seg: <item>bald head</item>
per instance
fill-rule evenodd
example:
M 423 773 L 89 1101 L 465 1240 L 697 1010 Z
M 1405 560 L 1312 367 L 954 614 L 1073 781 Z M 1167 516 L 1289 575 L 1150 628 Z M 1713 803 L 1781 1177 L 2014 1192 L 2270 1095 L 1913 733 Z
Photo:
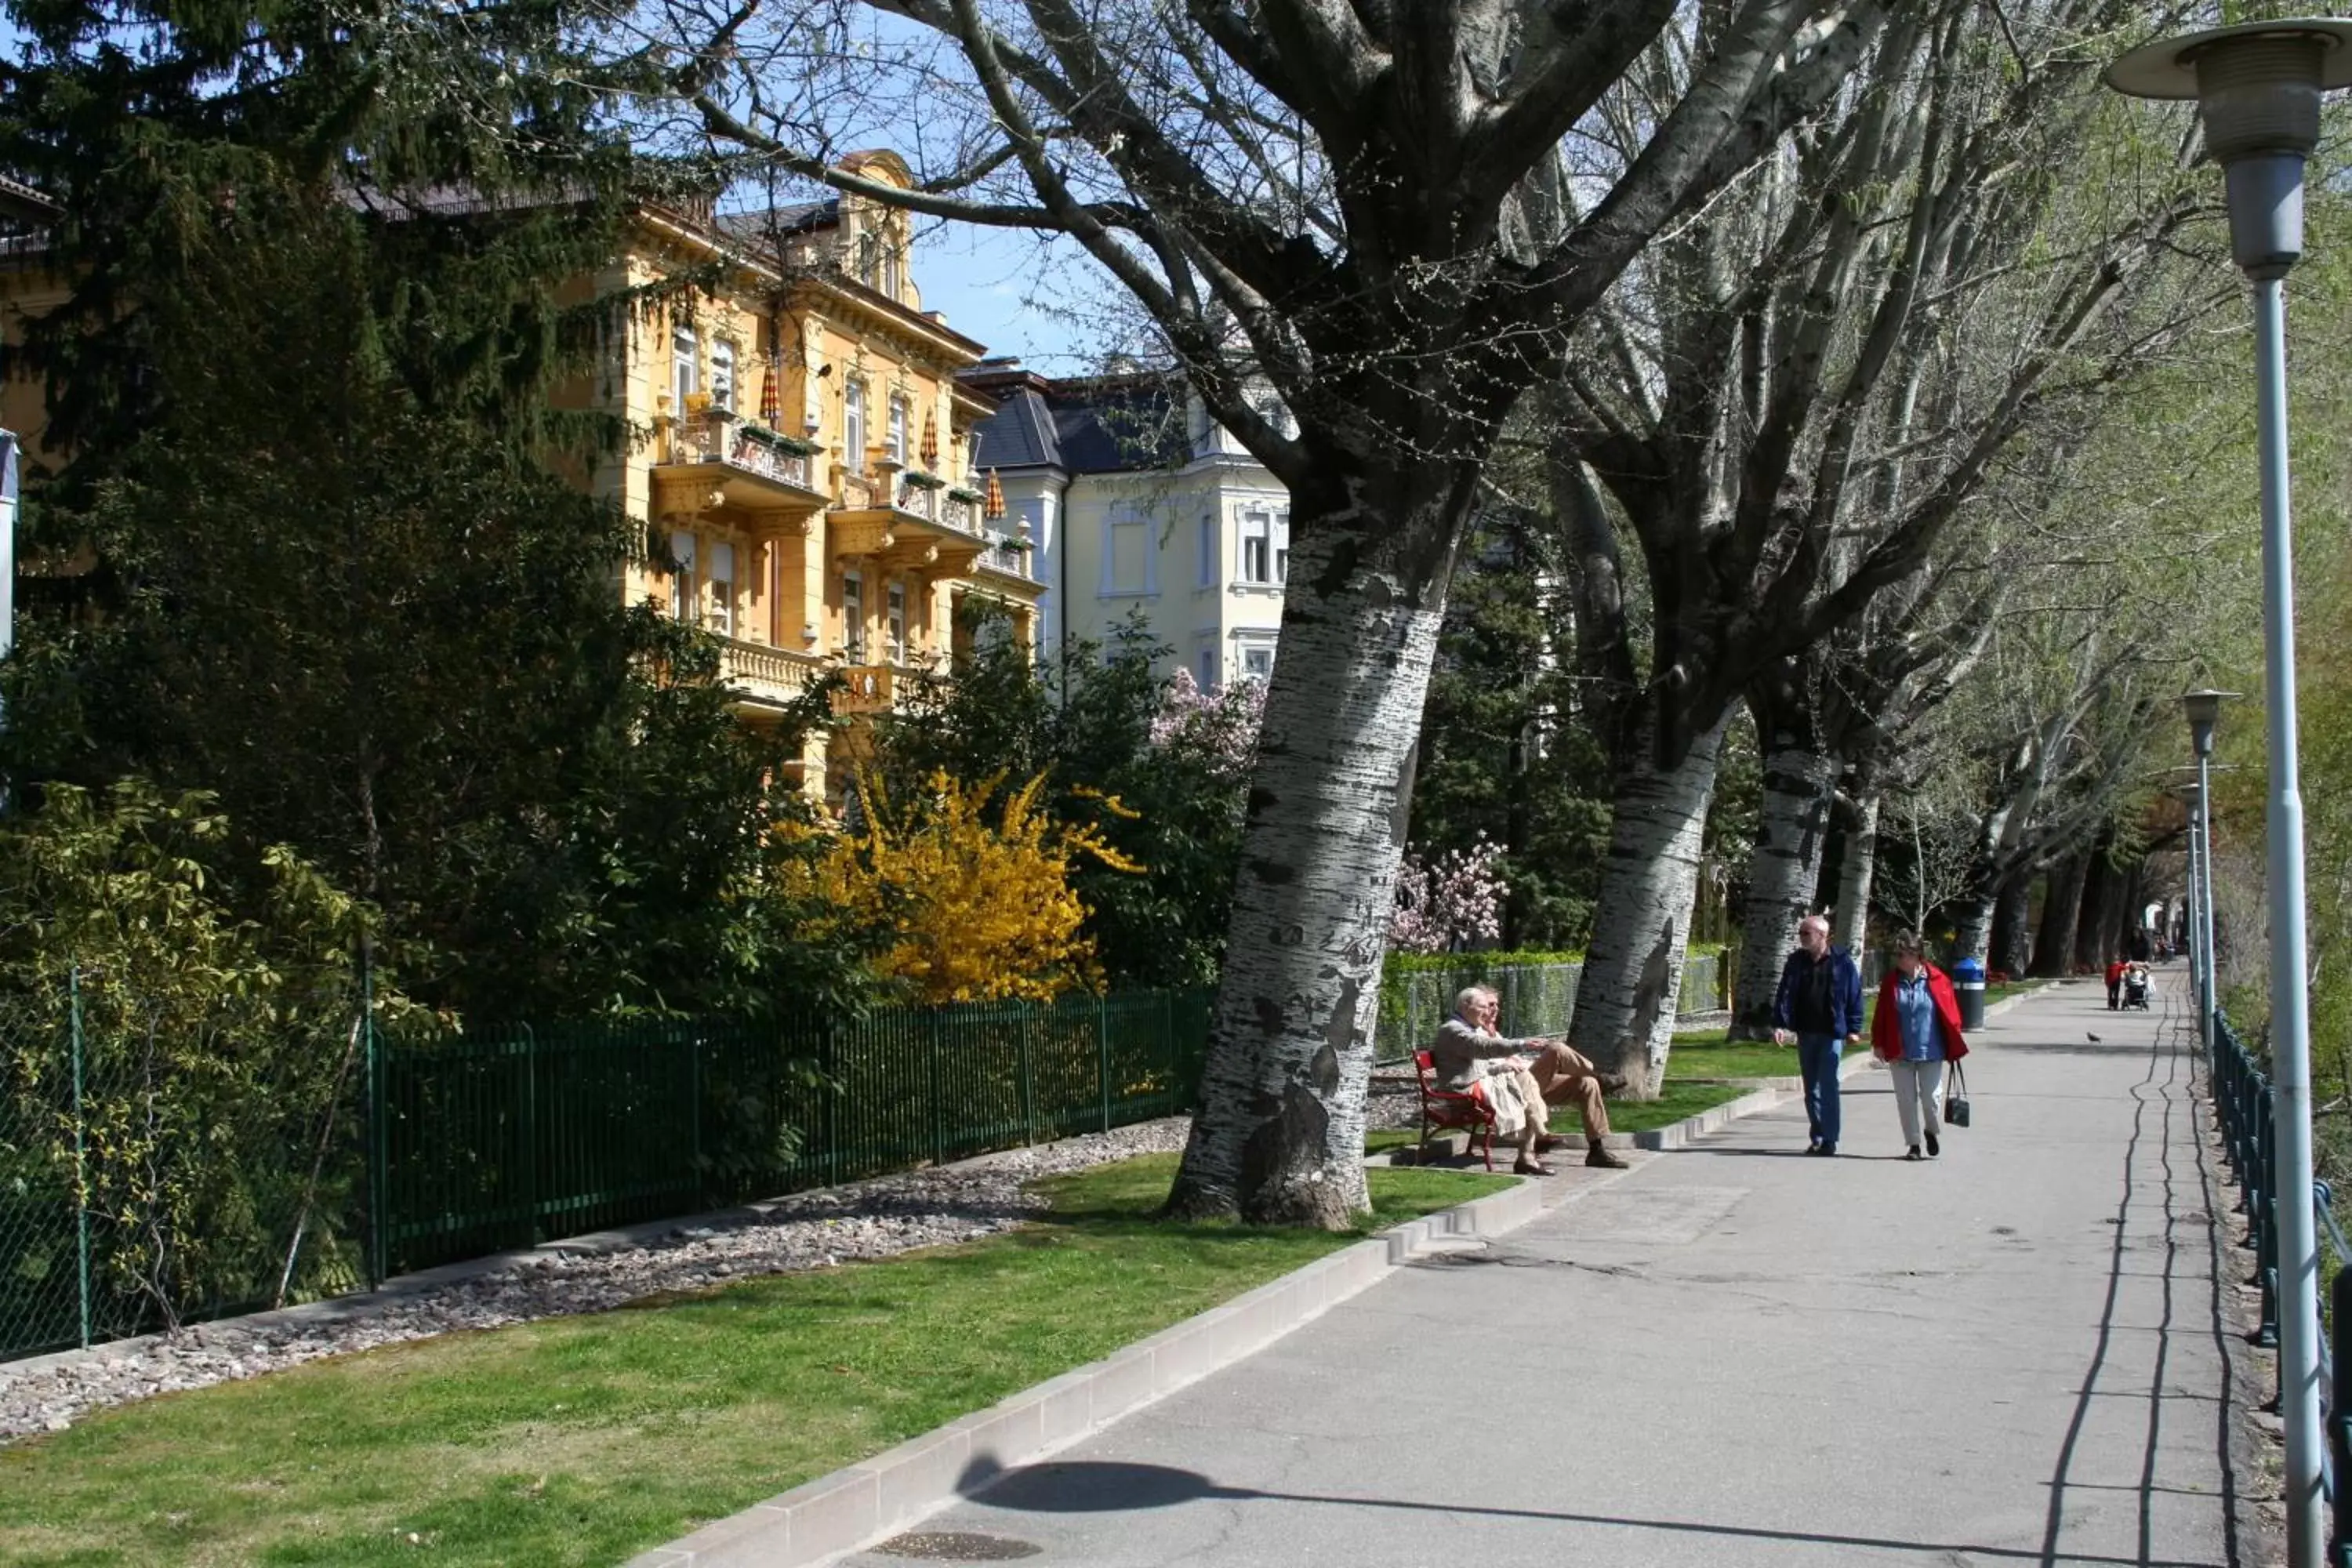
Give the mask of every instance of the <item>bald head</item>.
M 1801 920 L 1798 931 L 1799 944 L 1803 951 L 1816 957 L 1826 952 L 1829 946 L 1830 928 L 1828 921 L 1820 915 L 1810 915 Z

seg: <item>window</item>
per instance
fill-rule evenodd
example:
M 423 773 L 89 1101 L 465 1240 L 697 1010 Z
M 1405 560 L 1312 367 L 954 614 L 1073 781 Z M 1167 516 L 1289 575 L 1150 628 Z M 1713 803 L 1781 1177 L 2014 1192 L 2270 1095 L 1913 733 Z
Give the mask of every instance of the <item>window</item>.
M 1265 511 L 1251 510 L 1244 513 L 1241 520 L 1240 581 L 1255 585 L 1274 583 L 1274 519 Z
M 844 626 L 844 651 L 852 658 L 863 658 L 866 646 L 865 612 L 862 580 L 858 573 L 845 574 L 842 589 L 842 605 Z
M 682 416 L 688 412 L 688 400 L 700 386 L 696 335 L 691 326 L 682 322 L 674 327 L 673 338 L 672 392 L 674 413 Z
M 736 630 L 734 608 L 735 577 L 735 552 L 732 543 L 715 542 L 709 552 L 706 576 L 709 626 L 722 635 L 733 636 Z
M 730 342 L 719 341 L 713 343 L 710 357 L 710 382 L 711 402 L 714 407 L 731 410 L 736 406 L 736 347 Z
M 1277 513 L 1274 520 L 1275 551 L 1274 566 L 1276 582 L 1286 584 L 1289 550 L 1289 524 L 1286 513 Z
M 671 588 L 671 611 L 677 620 L 691 623 L 698 618 L 697 596 L 695 592 L 697 540 L 692 532 L 674 530 L 669 538 L 670 553 L 677 563 Z
M 1213 647 L 1202 647 L 1198 657 L 1198 686 L 1204 692 L 1213 689 L 1219 683 L 1216 655 Z
M 891 459 L 902 465 L 908 460 L 908 406 L 906 398 L 894 395 L 888 401 L 887 437 L 887 449 Z
M 1203 586 L 1213 585 L 1219 580 L 1218 539 L 1217 517 L 1213 513 L 1204 513 L 1199 521 L 1198 542 L 1199 571 L 1198 583 Z
M 863 382 L 850 381 L 845 387 L 845 461 L 853 472 L 863 473 L 866 462 L 866 389 Z
M 1244 679 L 1262 681 L 1270 679 L 1274 660 L 1275 649 L 1271 644 L 1252 644 L 1244 646 L 1241 650 L 1241 672 Z
M 889 657 L 893 663 L 905 663 L 907 656 L 907 590 L 903 582 L 894 581 L 887 585 L 887 622 Z
M 1149 526 L 1140 520 L 1115 521 L 1108 530 L 1105 566 L 1105 592 L 1117 595 L 1144 594 L 1150 591 L 1148 570 Z
M 858 235 L 855 270 L 856 279 L 869 288 L 877 288 L 879 283 L 879 258 L 881 247 L 880 239 L 873 230 L 867 229 Z
M 904 255 L 901 247 L 894 241 L 886 239 L 882 249 L 879 290 L 895 300 L 903 293 L 904 274 Z

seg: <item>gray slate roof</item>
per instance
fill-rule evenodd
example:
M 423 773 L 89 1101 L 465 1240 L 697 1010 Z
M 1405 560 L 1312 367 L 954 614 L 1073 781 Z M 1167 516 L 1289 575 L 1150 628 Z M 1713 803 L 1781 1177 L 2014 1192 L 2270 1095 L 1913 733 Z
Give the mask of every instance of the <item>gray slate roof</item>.
M 1176 467 L 1191 456 L 1180 385 L 1163 377 L 1125 377 L 1053 383 L 1039 377 L 983 372 L 966 379 L 979 391 L 993 394 L 1011 382 L 996 412 L 980 426 L 979 467 L 1003 469 L 1054 468 L 1070 473 L 1106 473 Z

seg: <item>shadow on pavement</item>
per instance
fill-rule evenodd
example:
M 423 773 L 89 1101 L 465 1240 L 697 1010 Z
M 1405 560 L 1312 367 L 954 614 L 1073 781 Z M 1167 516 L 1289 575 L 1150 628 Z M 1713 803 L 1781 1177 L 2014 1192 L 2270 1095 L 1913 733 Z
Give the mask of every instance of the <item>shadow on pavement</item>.
M 1382 1510 L 1651 1531 L 1669 1533 L 1831 1545 L 1857 1549 L 1937 1553 L 1944 1557 L 2095 1565 L 2137 1564 L 2141 1568 L 2207 1568 L 2201 1564 L 2143 1555 L 2129 1557 L 2064 1553 L 2053 1557 L 2042 1549 L 1832 1534 L 1675 1520 L 1662 1520 L 1532 1509 L 1501 1509 L 1451 1502 L 1425 1502 L 1388 1498 L 1325 1496 L 1223 1487 L 1199 1472 L 1155 1465 L 1097 1461 L 1053 1461 L 1003 1471 L 991 1482 L 984 1466 L 966 1474 L 963 1490 L 983 1486 L 977 1500 L 997 1509 L 1041 1514 L 1072 1514 L 1168 1508 L 1202 1500 L 1324 1505 L 1352 1510 Z

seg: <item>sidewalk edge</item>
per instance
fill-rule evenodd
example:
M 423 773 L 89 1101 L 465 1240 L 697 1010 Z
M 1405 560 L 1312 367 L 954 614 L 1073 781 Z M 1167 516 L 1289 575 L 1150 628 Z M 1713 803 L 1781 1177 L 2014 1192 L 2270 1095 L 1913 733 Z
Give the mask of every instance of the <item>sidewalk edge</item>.
M 714 1568 L 757 1563 L 761 1568 L 808 1568 L 898 1533 L 938 1510 L 983 1488 L 1005 1470 L 1043 1458 L 1121 1417 L 1266 1347 L 1415 1258 L 1456 1238 L 1497 1237 L 1538 1216 L 1546 1207 L 1540 1183 L 1521 1180 L 1512 1187 L 1383 1231 L 1128 1346 L 1105 1359 L 1073 1370 L 847 1468 L 817 1479 L 630 1559 L 626 1568 Z

